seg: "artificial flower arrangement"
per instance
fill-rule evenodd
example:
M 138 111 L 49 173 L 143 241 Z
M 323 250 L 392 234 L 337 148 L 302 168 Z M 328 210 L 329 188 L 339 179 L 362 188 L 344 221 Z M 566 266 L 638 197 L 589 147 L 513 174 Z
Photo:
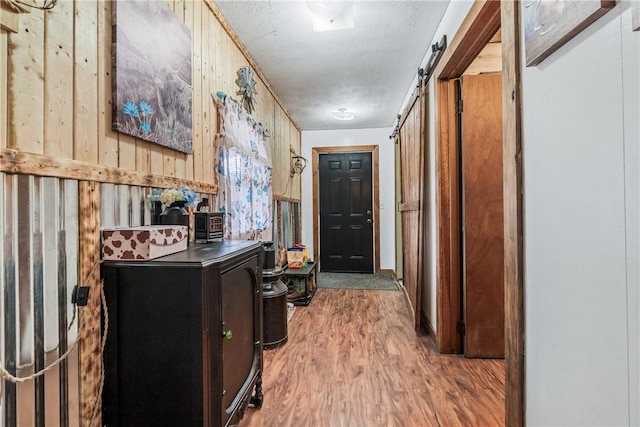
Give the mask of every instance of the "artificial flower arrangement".
M 177 189 L 174 187 L 163 190 L 158 197 L 158 200 L 167 206 L 171 206 L 174 202 L 184 202 L 184 206 L 188 207 L 193 205 L 196 201 L 197 196 L 195 191 L 191 189 L 187 186 Z

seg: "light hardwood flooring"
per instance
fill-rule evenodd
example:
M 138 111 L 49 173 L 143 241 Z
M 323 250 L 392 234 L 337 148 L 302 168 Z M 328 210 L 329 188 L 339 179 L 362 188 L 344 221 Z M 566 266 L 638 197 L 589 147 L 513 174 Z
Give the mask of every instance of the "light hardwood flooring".
M 310 305 L 298 306 L 288 327 L 288 342 L 280 348 L 265 351 L 263 383 L 264 401 L 262 409 L 248 408 L 239 427 L 262 426 L 266 427 L 417 426 L 504 426 L 504 364 L 502 360 L 467 359 L 456 355 L 439 355 L 429 336 L 417 336 L 413 329 L 405 296 L 402 291 L 372 291 L 319 289 Z

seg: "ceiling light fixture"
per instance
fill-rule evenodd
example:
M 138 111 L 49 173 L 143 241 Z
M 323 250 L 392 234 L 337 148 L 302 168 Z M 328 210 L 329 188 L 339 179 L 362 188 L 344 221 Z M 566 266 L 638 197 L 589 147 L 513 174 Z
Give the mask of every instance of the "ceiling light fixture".
M 331 114 L 335 119 L 340 120 L 352 120 L 356 117 L 355 116 L 353 112 L 349 111 L 345 108 L 339 108 L 338 111 L 332 111 Z
M 340 30 L 354 28 L 353 9 L 353 1 L 308 1 L 307 6 L 310 12 L 313 23 L 313 31 L 318 32 Z

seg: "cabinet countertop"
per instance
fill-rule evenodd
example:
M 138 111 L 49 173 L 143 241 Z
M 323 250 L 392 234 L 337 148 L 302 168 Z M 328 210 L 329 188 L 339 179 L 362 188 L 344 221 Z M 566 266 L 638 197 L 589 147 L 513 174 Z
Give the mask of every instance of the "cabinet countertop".
M 253 250 L 262 247 L 261 241 L 243 240 L 226 240 L 221 242 L 201 243 L 191 243 L 186 250 L 169 255 L 150 260 L 130 261 L 104 261 L 105 266 L 115 266 L 119 267 L 126 266 L 132 267 L 156 265 L 160 264 L 164 266 L 191 266 L 204 267 L 223 262 L 234 257 L 239 253 Z

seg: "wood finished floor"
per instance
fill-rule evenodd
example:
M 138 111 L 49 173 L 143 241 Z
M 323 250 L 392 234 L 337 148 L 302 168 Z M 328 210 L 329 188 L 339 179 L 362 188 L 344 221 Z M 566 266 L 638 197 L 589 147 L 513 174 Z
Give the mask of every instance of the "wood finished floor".
M 465 359 L 459 356 L 439 355 L 428 336 L 415 336 L 404 293 L 400 291 L 374 291 L 319 289 L 310 305 L 297 307 L 288 329 L 288 342 L 280 348 L 265 351 L 263 383 L 264 401 L 262 409 L 248 408 L 239 427 L 263 426 L 268 427 L 293 426 L 297 427 L 418 426 L 504 426 L 504 364 L 502 360 Z

